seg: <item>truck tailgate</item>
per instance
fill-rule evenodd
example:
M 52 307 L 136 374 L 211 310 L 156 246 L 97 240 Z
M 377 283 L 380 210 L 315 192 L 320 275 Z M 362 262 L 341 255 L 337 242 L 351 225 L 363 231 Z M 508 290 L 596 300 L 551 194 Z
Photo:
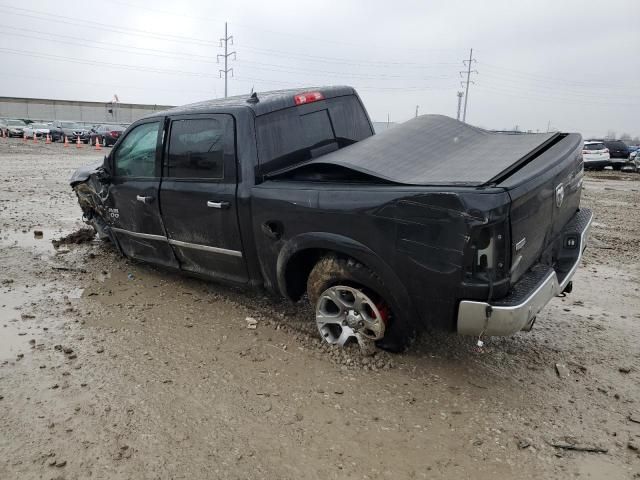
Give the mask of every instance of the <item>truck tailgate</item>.
M 511 281 L 515 282 L 535 263 L 545 255 L 550 258 L 542 258 L 547 266 L 555 263 L 557 253 L 550 248 L 566 225 L 579 209 L 583 174 L 583 168 L 581 152 L 583 139 L 577 134 L 565 134 L 552 146 L 497 185 L 506 188 L 512 200 L 510 212 L 511 230 L 511 250 L 512 256 Z

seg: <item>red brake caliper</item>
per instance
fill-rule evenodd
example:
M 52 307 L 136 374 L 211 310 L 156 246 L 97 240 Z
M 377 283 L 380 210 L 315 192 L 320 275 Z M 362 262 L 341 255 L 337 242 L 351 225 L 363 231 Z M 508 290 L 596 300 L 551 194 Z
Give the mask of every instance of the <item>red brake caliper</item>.
M 389 320 L 390 316 L 390 310 L 386 304 L 382 302 L 381 302 L 375 306 L 378 310 L 385 325 L 385 326 L 388 325 Z

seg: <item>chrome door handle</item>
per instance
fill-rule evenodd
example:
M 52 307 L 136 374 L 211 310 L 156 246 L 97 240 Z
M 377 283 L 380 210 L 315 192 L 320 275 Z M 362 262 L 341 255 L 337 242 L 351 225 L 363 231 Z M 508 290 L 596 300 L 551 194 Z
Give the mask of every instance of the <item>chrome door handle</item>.
M 153 198 L 152 196 L 145 196 L 137 195 L 136 198 L 136 200 L 145 204 L 150 203 L 152 202 Z
M 229 202 L 217 202 L 207 201 L 207 207 L 211 208 L 226 209 L 230 206 Z

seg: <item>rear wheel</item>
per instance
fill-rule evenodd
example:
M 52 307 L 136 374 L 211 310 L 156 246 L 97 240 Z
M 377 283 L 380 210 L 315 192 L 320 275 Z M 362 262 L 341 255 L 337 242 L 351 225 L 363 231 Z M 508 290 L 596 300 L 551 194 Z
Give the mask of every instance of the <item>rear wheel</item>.
M 312 270 L 307 281 L 307 293 L 310 301 L 314 307 L 316 324 L 321 337 L 330 344 L 345 346 L 350 343 L 357 342 L 365 353 L 372 353 L 376 345 L 395 352 L 404 349 L 405 339 L 397 336 L 392 343 L 385 342 L 391 324 L 395 321 L 391 305 L 388 301 L 389 296 L 380 278 L 369 269 L 356 260 L 328 256 L 321 259 Z

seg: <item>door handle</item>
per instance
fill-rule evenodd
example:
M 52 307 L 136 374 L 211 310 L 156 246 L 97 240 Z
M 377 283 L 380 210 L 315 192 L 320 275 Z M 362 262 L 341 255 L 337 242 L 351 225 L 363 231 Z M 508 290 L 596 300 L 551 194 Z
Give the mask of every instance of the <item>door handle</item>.
M 207 201 L 207 207 L 212 208 L 224 209 L 228 209 L 230 207 L 230 203 L 225 201 L 221 202 L 217 202 Z
M 136 200 L 145 204 L 151 203 L 153 199 L 153 197 L 151 196 L 145 196 L 137 195 L 136 198 Z

